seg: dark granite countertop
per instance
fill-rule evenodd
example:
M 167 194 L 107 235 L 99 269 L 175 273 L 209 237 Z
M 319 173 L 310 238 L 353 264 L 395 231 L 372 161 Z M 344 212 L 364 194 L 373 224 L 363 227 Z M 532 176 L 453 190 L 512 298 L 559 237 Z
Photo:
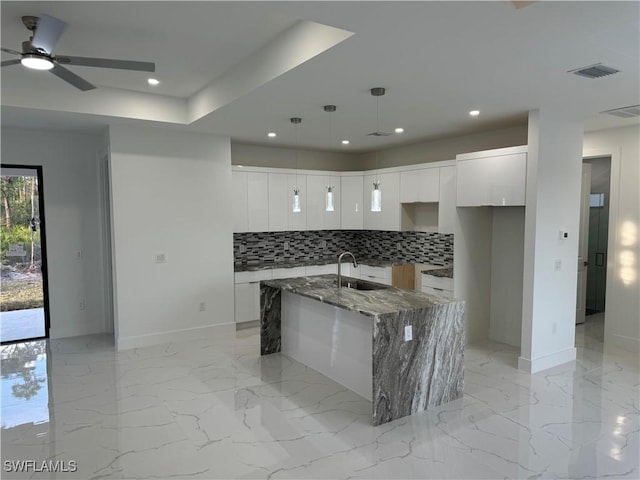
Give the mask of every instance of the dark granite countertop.
M 330 264 L 337 264 L 337 256 L 333 256 L 320 259 L 302 260 L 296 260 L 257 262 L 238 264 L 234 265 L 234 272 L 249 271 L 253 271 L 280 268 L 291 268 L 303 266 L 325 265 Z M 361 259 L 357 258 L 358 264 L 380 267 L 385 267 L 389 266 L 406 264 L 415 262 L 372 259 Z
M 422 270 L 422 272 L 420 273 L 431 275 L 435 277 L 453 278 L 453 269 L 454 268 L 451 267 L 447 268 L 437 268 Z
M 459 301 L 384 285 L 384 289 L 363 291 L 344 287 L 339 291 L 337 287 L 337 275 L 329 274 L 328 275 L 310 276 L 272 280 L 265 280 L 260 283 L 267 286 L 298 294 L 321 302 L 348 310 L 360 313 L 367 316 L 378 317 L 379 315 L 409 311 L 454 303 L 459 303 Z M 356 282 L 359 280 L 349 277 L 342 277 Z

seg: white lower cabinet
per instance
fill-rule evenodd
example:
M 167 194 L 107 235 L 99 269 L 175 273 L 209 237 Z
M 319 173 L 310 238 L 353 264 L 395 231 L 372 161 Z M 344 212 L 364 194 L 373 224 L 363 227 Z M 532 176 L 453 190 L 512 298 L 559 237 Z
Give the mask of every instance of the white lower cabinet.
M 362 265 L 359 267 L 360 273 L 359 278 L 361 279 L 383 284 L 388 285 L 392 285 L 392 266 L 384 267 L 379 267 L 366 265 Z
M 259 291 L 259 282 L 254 282 L 250 283 L 235 284 L 235 322 L 240 323 L 258 320 L 260 316 Z
M 318 275 L 333 274 L 337 274 L 337 263 L 333 264 L 322 265 L 306 266 L 306 275 L 309 276 Z
M 453 298 L 453 278 L 439 277 L 427 274 L 422 274 L 422 282 L 421 291 L 427 294 L 439 296 L 447 298 Z

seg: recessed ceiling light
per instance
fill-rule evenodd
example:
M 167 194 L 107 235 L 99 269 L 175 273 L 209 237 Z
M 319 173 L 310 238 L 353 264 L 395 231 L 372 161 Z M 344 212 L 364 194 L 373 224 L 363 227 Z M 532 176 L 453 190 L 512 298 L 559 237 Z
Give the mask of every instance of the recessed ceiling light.
M 347 145 L 351 142 L 348 140 L 342 140 L 342 144 Z
M 243 168 L 243 165 L 235 165 L 239 168 Z
M 152 86 L 156 86 L 159 85 L 160 81 L 158 79 L 152 78 L 148 78 L 147 83 Z
M 401 127 L 397 127 L 396 129 L 395 127 L 395 133 L 403 133 L 404 131 L 405 130 Z
M 266 135 L 270 138 L 275 138 L 277 136 L 275 132 L 270 132 Z
M 478 116 L 480 113 L 480 111 L 478 110 L 471 110 L 469 113 L 470 116 Z

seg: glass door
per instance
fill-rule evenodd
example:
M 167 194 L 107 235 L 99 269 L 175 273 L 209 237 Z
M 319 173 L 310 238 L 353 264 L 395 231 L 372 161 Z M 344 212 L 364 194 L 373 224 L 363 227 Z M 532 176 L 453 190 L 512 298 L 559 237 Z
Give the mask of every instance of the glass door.
M 45 237 L 44 226 L 44 206 L 42 192 L 42 167 L 7 165 L 1 165 L 1 176 L 0 230 L 1 236 L 0 263 L 2 288 L 0 294 L 0 342 L 5 343 L 44 338 L 48 338 L 49 324 Z

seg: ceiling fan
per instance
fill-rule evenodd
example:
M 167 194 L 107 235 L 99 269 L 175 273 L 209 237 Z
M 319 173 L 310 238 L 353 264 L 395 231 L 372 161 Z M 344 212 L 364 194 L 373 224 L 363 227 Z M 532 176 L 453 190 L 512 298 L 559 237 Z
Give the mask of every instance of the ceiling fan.
M 22 58 L 0 62 L 2 67 L 19 64 L 38 70 L 47 70 L 77 88 L 83 91 L 95 89 L 94 85 L 67 69 L 62 65 L 71 65 L 118 69 L 151 72 L 155 72 L 155 64 L 150 62 L 144 62 L 124 60 L 54 55 L 52 51 L 68 24 L 57 18 L 46 15 L 40 15 L 40 17 L 30 16 L 23 16 L 22 21 L 25 26 L 32 34 L 29 40 L 22 42 L 22 52 L 1 47 L 1 51 L 14 55 L 20 56 Z

